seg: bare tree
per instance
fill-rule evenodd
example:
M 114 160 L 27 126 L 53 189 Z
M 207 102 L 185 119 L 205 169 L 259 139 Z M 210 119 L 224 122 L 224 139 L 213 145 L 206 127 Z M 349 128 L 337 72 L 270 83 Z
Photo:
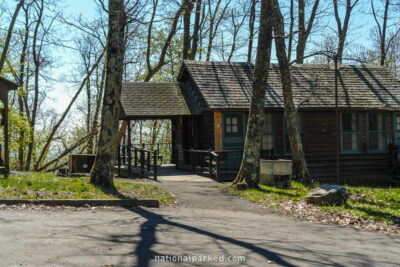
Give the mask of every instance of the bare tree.
M 191 44 L 191 36 L 190 32 L 191 20 L 191 16 L 194 5 L 194 1 L 190 0 L 184 0 L 184 5 L 185 5 L 183 13 L 183 22 L 184 26 L 183 39 L 183 50 L 182 57 L 185 61 L 185 59 L 189 59 Z
M 256 0 L 251 0 L 250 12 L 249 19 L 249 41 L 248 45 L 247 62 L 251 62 L 252 58 L 253 43 L 254 35 L 254 27 L 256 16 L 256 5 L 258 1 Z
M 378 15 L 373 0 L 371 0 L 371 7 L 373 16 L 376 23 L 378 33 L 379 43 L 379 47 L 380 55 L 379 64 L 384 67 L 386 60 L 388 51 L 392 42 L 400 32 L 400 28 L 399 28 L 392 34 L 388 40 L 387 41 L 387 36 L 389 13 L 390 5 L 392 4 L 390 0 L 384 0 L 384 5 L 383 16 Z
M 173 19 L 171 27 L 169 33 L 162 46 L 160 54 L 158 58 L 158 61 L 154 66 L 151 62 L 151 57 L 152 53 L 153 53 L 151 49 L 152 45 L 152 32 L 156 15 L 158 4 L 158 0 L 153 0 L 153 8 L 151 17 L 148 28 L 147 37 L 147 41 L 146 62 L 147 72 L 144 81 L 147 82 L 166 64 L 165 58 L 172 40 L 175 35 L 177 31 L 177 26 L 179 19 L 183 12 L 187 8 L 187 4 L 186 0 L 179 8 L 176 12 Z
M 265 98 L 270 61 L 272 42 L 272 0 L 261 0 L 261 10 L 256 62 L 254 72 L 253 89 L 250 106 L 248 123 L 242 162 L 238 175 L 233 182 L 236 186 L 245 188 L 248 187 L 258 187 L 259 175 L 261 147 L 261 131 L 264 120 Z
M 274 3 L 273 20 L 275 38 L 276 54 L 278 59 L 281 78 L 284 100 L 284 112 L 289 140 L 290 140 L 294 170 L 296 177 L 306 182 L 309 182 L 309 174 L 303 150 L 300 133 L 298 127 L 298 120 L 299 122 L 297 111 L 293 101 L 293 94 L 290 74 L 289 63 L 287 56 L 285 44 L 285 37 L 283 17 L 280 10 L 278 0 L 273 0 Z
M 351 0 L 346 0 L 346 8 L 345 17 L 342 26 L 342 22 L 340 18 L 339 11 L 338 2 L 337 0 L 333 0 L 334 9 L 335 17 L 337 23 L 338 33 L 338 40 L 337 57 L 340 62 L 342 62 L 343 54 L 345 43 L 346 38 L 349 26 L 351 13 L 359 1 L 360 0 L 354 0 L 353 4 Z
M 199 40 L 200 31 L 201 21 L 201 16 L 202 0 L 196 0 L 195 22 L 194 25 L 192 41 L 191 50 L 189 57 L 189 59 L 194 60 L 197 52 Z
M 119 102 L 122 83 L 124 56 L 125 52 L 125 43 L 124 32 L 127 21 L 124 4 L 124 0 L 109 0 L 109 25 L 108 34 L 107 57 L 107 62 L 106 79 L 101 119 L 101 126 L 95 163 L 92 170 L 90 182 L 96 185 L 103 186 L 110 189 L 114 186 L 113 181 L 114 166 L 116 158 L 119 120 Z
M 298 39 L 296 51 L 296 63 L 299 64 L 303 64 L 305 51 L 307 40 L 311 32 L 311 30 L 313 26 L 314 20 L 316 16 L 319 3 L 319 0 L 315 0 L 311 13 L 311 14 L 306 27 L 305 22 L 305 0 L 298 0 Z
M 208 43 L 207 48 L 206 61 L 210 61 L 211 53 L 213 46 L 213 42 L 218 30 L 219 26 L 224 18 L 226 14 L 226 11 L 231 1 L 232 0 L 227 0 L 224 6 L 223 6 L 220 11 L 220 5 L 221 7 L 222 0 L 218 0 L 214 9 L 213 11 L 212 6 L 211 0 L 208 0 L 208 16 L 209 20 L 208 37 Z

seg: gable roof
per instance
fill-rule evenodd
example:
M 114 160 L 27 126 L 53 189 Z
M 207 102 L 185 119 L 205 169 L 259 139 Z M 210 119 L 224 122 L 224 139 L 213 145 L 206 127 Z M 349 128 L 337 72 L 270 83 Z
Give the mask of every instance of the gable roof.
M 252 63 L 205 62 L 193 61 L 184 61 L 181 71 L 187 70 L 210 109 L 249 109 L 252 87 L 252 81 L 254 69 Z M 384 67 L 347 65 L 342 65 L 339 70 L 338 83 L 339 108 L 386 109 L 400 109 L 400 82 L 391 71 Z M 326 65 L 292 65 L 290 69 L 291 73 L 294 101 L 297 107 L 301 102 L 300 108 L 335 108 L 335 70 Z M 271 64 L 270 68 L 265 100 L 265 108 L 283 108 L 283 95 L 278 64 Z
M 16 84 L 16 83 L 5 78 L 0 76 L 0 83 L 6 86 L 5 88 L 8 90 L 16 90 L 18 88 L 18 84 Z
M 199 112 L 189 98 L 185 97 L 180 83 L 174 82 L 170 83 L 131 82 L 133 83 L 123 83 L 122 85 L 120 102 L 122 109 L 120 115 L 120 119 L 143 119 L 147 118 L 151 119 L 166 118 L 176 116 L 181 116 L 198 114 Z

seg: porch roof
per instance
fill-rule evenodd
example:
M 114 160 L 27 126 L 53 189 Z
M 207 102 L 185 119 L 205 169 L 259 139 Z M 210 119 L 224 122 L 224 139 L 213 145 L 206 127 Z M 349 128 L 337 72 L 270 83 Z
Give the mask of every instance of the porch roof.
M 120 116 L 120 120 L 133 119 L 162 119 L 180 116 L 186 116 L 195 115 L 200 113 L 195 103 L 191 99 L 191 98 L 185 95 L 185 91 L 182 84 L 175 82 L 163 83 L 141 82 L 133 82 L 129 83 L 123 83 L 121 92 L 120 105 L 121 109 Z

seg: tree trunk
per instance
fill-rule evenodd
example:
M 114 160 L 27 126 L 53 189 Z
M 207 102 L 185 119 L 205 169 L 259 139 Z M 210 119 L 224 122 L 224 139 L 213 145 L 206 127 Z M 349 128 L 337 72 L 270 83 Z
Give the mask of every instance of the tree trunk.
M 250 106 L 248 123 L 242 162 L 239 172 L 233 183 L 234 184 L 241 187 L 254 187 L 258 186 L 259 178 L 260 159 L 261 149 L 262 126 L 264 121 L 265 95 L 266 91 L 270 61 L 272 41 L 272 0 L 261 0 L 261 7 L 260 24 L 256 60 L 254 72 L 253 89 Z
M 27 8 L 25 11 L 25 31 L 23 37 L 23 46 L 20 58 L 20 68 L 19 79 L 18 83 L 19 83 L 18 97 L 19 115 L 23 118 L 24 116 L 24 106 L 23 95 L 25 91 L 24 89 L 25 81 L 25 72 L 26 56 L 28 47 L 29 27 L 29 18 Z M 21 172 L 24 170 L 24 146 L 25 130 L 22 126 L 19 130 L 18 163 L 18 168 Z
M 107 62 L 106 79 L 101 120 L 101 128 L 99 137 L 98 148 L 94 165 L 92 171 L 90 183 L 107 188 L 114 187 L 113 180 L 114 167 L 116 158 L 119 120 L 119 104 L 122 82 L 124 55 L 125 51 L 124 34 L 124 30 L 126 22 L 126 18 L 124 12 L 124 0 L 109 0 L 109 24 L 108 35 L 107 58 Z
M 352 11 L 354 7 L 359 1 L 360 0 L 355 0 L 353 4 L 352 5 L 351 0 L 346 0 L 346 9 L 345 18 L 343 24 L 343 28 L 339 14 L 339 13 L 337 0 L 333 0 L 334 9 L 335 17 L 337 24 L 339 40 L 338 41 L 337 58 L 339 62 L 342 62 L 345 43 L 346 38 L 350 20 L 350 16 Z
M 250 0 L 252 1 L 251 4 L 249 20 L 249 40 L 248 47 L 247 62 L 251 63 L 252 57 L 253 42 L 254 36 L 254 26 L 256 14 L 255 10 L 256 8 L 256 0 Z
M 318 8 L 319 2 L 319 0 L 315 0 L 311 14 L 306 29 L 305 22 L 305 1 L 303 0 L 298 0 L 298 17 L 299 15 L 298 22 L 298 41 L 296 51 L 296 63 L 299 64 L 303 64 L 304 62 L 304 57 L 307 40 L 311 31 L 316 14 Z
M 9 45 L 13 31 L 14 26 L 19 12 L 24 3 L 24 0 L 21 0 L 17 5 L 11 21 L 9 27 L 6 38 L 5 45 L 4 45 L 0 60 L 0 73 L 2 73 L 3 68 L 5 60 L 6 59 Z
M 184 60 L 189 59 L 189 56 L 191 52 L 190 50 L 191 38 L 190 32 L 191 20 L 191 14 L 194 6 L 194 2 L 191 0 L 184 0 L 185 4 L 185 8 L 183 12 L 183 22 L 184 26 L 183 43 L 183 53 L 182 57 Z
M 300 133 L 298 127 L 298 115 L 293 100 L 293 94 L 289 67 L 289 63 L 287 58 L 284 35 L 285 36 L 283 20 L 277 0 L 272 0 L 275 2 L 273 19 L 275 38 L 276 54 L 278 59 L 284 98 L 284 113 L 286 121 L 287 130 L 292 152 L 292 156 L 294 171 L 294 173 L 297 179 L 302 181 L 309 182 L 309 174 L 303 150 Z
M 289 32 L 288 49 L 288 61 L 290 62 L 292 51 L 293 36 L 294 20 L 294 0 L 290 0 L 290 21 Z
M 39 14 L 37 19 L 33 37 L 33 42 L 32 46 L 33 54 L 33 59 L 35 67 L 34 72 L 34 98 L 33 102 L 32 113 L 30 123 L 30 138 L 29 142 L 27 158 L 25 168 L 27 171 L 30 170 L 31 161 L 32 159 L 32 155 L 34 150 L 35 134 L 35 128 L 37 112 L 39 97 L 39 80 L 40 58 L 41 50 L 42 46 L 38 49 L 37 45 L 38 37 L 38 31 L 42 21 L 44 6 L 44 2 L 45 1 L 41 0 L 39 10 Z
M 196 3 L 196 8 L 195 21 L 193 33 L 192 43 L 191 52 L 189 56 L 189 59 L 194 60 L 197 52 L 198 44 L 199 40 L 200 24 L 201 7 L 202 3 L 201 0 L 197 0 Z

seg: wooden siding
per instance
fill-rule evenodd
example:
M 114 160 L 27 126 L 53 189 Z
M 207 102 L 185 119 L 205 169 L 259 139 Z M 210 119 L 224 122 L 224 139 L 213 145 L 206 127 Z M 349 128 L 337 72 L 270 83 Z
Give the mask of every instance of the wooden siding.
M 214 133 L 214 113 L 212 112 L 205 112 L 200 116 L 198 117 L 198 121 L 199 121 L 198 125 L 199 139 L 199 149 L 206 150 L 210 149 L 214 150 L 214 142 L 215 144 L 214 138 L 215 134 Z
M 214 145 L 215 145 L 214 149 L 217 150 L 222 150 L 223 148 L 223 129 L 222 112 L 216 111 L 214 113 Z
M 308 111 L 304 113 L 304 127 L 305 149 L 306 157 L 310 172 L 313 178 L 321 182 L 336 182 L 336 124 L 334 111 Z M 369 153 L 367 148 L 368 146 L 367 111 L 359 111 L 360 119 L 360 145 L 361 149 L 360 153 L 352 154 L 340 154 L 340 174 L 345 183 L 353 184 L 370 183 L 384 183 L 388 164 L 388 153 Z M 284 158 L 290 158 L 290 156 L 284 154 L 284 128 L 283 111 L 275 111 L 275 159 Z M 393 128 L 393 112 L 386 112 L 386 144 L 394 143 Z M 228 141 L 223 137 L 222 145 L 224 149 L 230 149 Z M 218 129 L 219 134 L 223 132 L 223 121 L 221 121 L 221 129 Z M 220 142 L 218 138 L 215 138 L 216 142 Z M 205 128 L 200 124 L 200 129 Z M 222 117 L 218 115 L 218 120 Z

